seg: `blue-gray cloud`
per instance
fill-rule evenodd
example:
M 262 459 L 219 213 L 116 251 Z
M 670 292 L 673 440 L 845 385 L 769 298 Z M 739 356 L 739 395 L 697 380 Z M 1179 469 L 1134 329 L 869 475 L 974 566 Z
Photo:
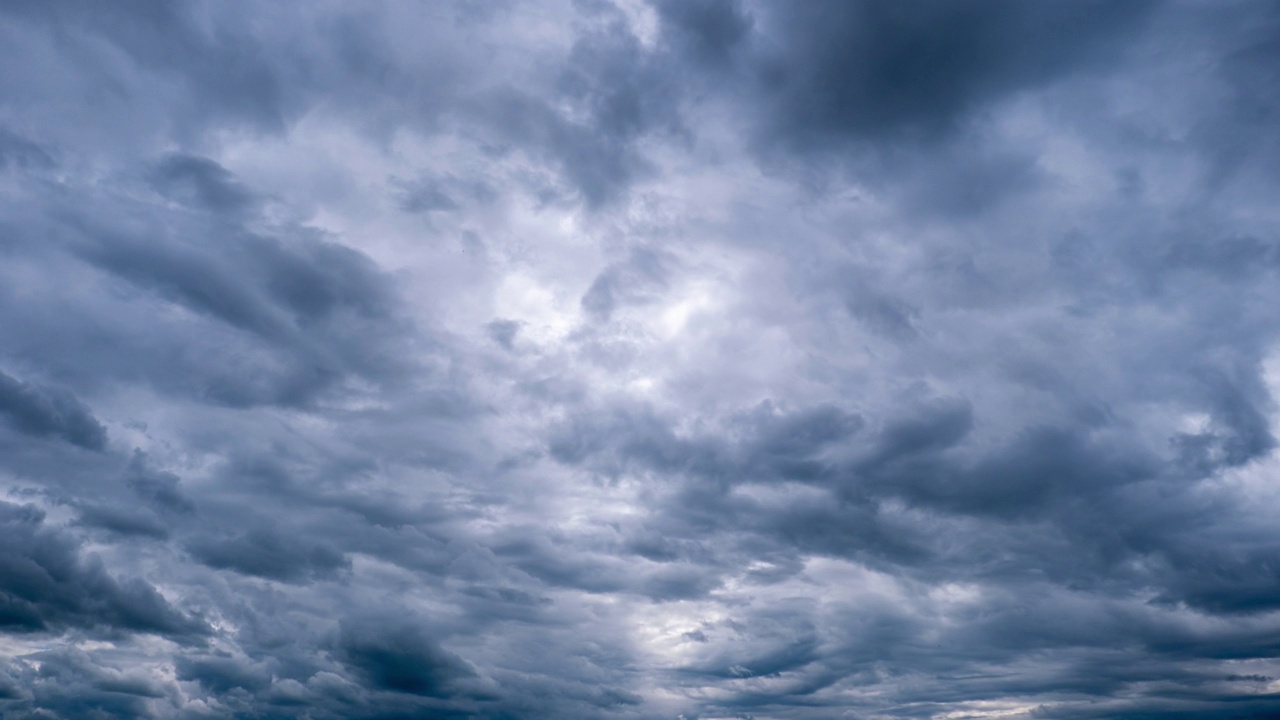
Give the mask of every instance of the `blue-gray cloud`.
M 9 2 L 0 13 L 0 84 L 0 716 L 7 718 L 609 718 L 1274 717 L 1280 712 L 1280 539 L 1274 515 L 1280 346 L 1277 216 L 1277 11 L 1263 3 L 933 1 L 587 0 L 272 7 L 262 3 L 106 3 Z

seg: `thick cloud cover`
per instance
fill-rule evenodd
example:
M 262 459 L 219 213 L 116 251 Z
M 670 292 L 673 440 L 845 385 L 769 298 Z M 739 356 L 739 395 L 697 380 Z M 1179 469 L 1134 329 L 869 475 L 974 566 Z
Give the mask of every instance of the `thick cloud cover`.
M 1280 12 L 1265 2 L 579 0 L 403 3 L 67 2 L 0 4 L 0 400 L 0 717 L 21 719 L 374 718 L 1272 718 L 1280 716 L 1280 213 Z

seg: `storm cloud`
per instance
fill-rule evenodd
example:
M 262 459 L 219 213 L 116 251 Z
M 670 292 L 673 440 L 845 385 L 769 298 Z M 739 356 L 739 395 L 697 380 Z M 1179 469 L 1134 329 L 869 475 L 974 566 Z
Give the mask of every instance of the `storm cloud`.
M 589 0 L 268 4 L 254 0 L 108 3 L 65 1 L 0 4 L 0 389 L 0 717 L 21 719 L 656 718 L 1272 718 L 1280 716 L 1280 221 L 1274 200 L 1280 188 L 1280 11 L 1263 1 Z

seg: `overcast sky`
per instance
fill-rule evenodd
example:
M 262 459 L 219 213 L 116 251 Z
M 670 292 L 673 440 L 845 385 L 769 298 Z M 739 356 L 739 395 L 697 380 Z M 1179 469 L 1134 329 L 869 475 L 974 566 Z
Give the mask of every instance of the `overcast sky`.
M 1280 201 L 1280 5 L 1269 1 L 435 0 L 386 2 L 0 1 L 0 716 L 8 720 L 666 719 L 1280 718 Z

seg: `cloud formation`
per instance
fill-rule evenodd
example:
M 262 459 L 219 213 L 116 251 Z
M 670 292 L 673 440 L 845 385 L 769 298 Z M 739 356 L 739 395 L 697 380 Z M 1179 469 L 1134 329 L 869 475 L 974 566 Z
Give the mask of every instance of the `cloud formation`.
M 1 16 L 0 84 L 0 716 L 22 720 L 87 718 L 523 718 L 1270 718 L 1280 715 L 1280 549 L 1276 394 L 1280 389 L 1280 226 L 1275 212 L 1280 14 L 1264 3 L 660 0 L 273 5 L 239 0 L 185 3 L 8 2 Z

